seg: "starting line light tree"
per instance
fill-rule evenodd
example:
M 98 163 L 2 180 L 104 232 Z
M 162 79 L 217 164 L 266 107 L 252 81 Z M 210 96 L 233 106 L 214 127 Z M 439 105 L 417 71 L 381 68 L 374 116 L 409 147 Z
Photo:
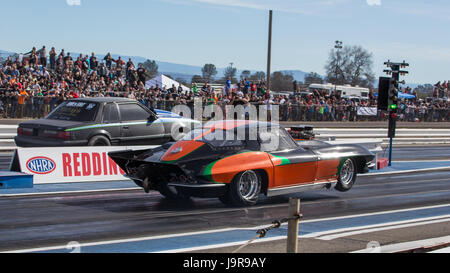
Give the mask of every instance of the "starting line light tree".
M 400 77 L 408 74 L 409 72 L 401 69 L 409 67 L 409 64 L 404 61 L 401 63 L 394 63 L 389 61 L 384 63 L 387 67 L 389 68 L 383 71 L 387 74 L 392 76 L 390 77 L 392 78 L 380 77 L 379 86 L 379 99 L 378 103 L 379 107 L 379 110 L 389 111 L 389 125 L 388 136 L 390 140 L 389 166 L 391 166 L 392 160 L 392 145 L 393 139 L 396 135 L 396 128 L 398 105 Z M 402 84 L 406 84 L 403 80 Z

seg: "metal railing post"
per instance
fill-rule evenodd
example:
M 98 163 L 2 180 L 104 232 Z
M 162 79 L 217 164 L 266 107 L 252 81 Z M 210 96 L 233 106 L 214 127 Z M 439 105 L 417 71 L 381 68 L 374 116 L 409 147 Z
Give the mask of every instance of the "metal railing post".
M 296 217 L 300 215 L 300 199 L 296 198 L 290 198 L 289 204 L 288 215 L 291 218 L 288 223 L 287 249 L 287 253 L 298 253 L 298 243 L 299 223 L 300 218 Z

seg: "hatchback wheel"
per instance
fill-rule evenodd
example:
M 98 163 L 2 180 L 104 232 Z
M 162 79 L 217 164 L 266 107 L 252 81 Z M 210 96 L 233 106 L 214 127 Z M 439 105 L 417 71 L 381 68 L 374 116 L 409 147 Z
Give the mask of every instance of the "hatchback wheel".
M 101 136 L 95 136 L 91 138 L 88 144 L 88 146 L 111 146 L 110 140 L 107 137 L 103 136 L 99 135 Z

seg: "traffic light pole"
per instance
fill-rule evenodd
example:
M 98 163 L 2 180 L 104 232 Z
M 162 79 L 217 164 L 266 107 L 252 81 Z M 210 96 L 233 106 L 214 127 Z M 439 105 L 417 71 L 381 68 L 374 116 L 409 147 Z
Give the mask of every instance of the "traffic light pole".
M 404 60 L 403 63 L 392 63 L 389 61 L 384 64 L 387 65 L 390 70 L 383 71 L 389 74 L 392 74 L 392 78 L 389 80 L 389 86 L 387 89 L 386 78 L 380 78 L 379 101 L 383 103 L 382 107 L 379 104 L 379 109 L 386 110 L 386 101 L 382 101 L 381 94 L 384 100 L 387 94 L 387 109 L 389 113 L 389 123 L 388 136 L 390 140 L 389 145 L 389 161 L 388 166 L 392 166 L 393 140 L 396 135 L 396 125 L 397 119 L 398 107 L 399 85 L 400 75 L 404 75 L 408 74 L 408 71 L 403 71 L 399 69 L 410 66 Z M 383 91 L 383 94 L 380 92 Z
M 397 118 L 398 100 L 397 102 L 398 97 L 393 101 L 396 107 L 389 107 L 389 135 L 390 139 L 389 154 L 389 160 L 388 167 L 392 166 L 393 141 L 395 137 L 395 135 Z M 398 96 L 398 91 L 399 85 L 398 86 L 399 78 L 399 72 L 400 66 L 398 65 L 393 65 L 392 68 L 392 77 L 394 90 L 398 90 L 393 95 Z

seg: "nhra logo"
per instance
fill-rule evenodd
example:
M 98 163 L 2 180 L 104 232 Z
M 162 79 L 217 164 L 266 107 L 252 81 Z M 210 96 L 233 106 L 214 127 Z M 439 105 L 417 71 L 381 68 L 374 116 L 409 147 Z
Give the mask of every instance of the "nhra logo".
M 29 160 L 26 164 L 27 169 L 31 172 L 35 174 L 43 175 L 48 174 L 54 171 L 56 167 L 56 166 L 55 162 L 51 159 L 46 157 L 34 157 Z

